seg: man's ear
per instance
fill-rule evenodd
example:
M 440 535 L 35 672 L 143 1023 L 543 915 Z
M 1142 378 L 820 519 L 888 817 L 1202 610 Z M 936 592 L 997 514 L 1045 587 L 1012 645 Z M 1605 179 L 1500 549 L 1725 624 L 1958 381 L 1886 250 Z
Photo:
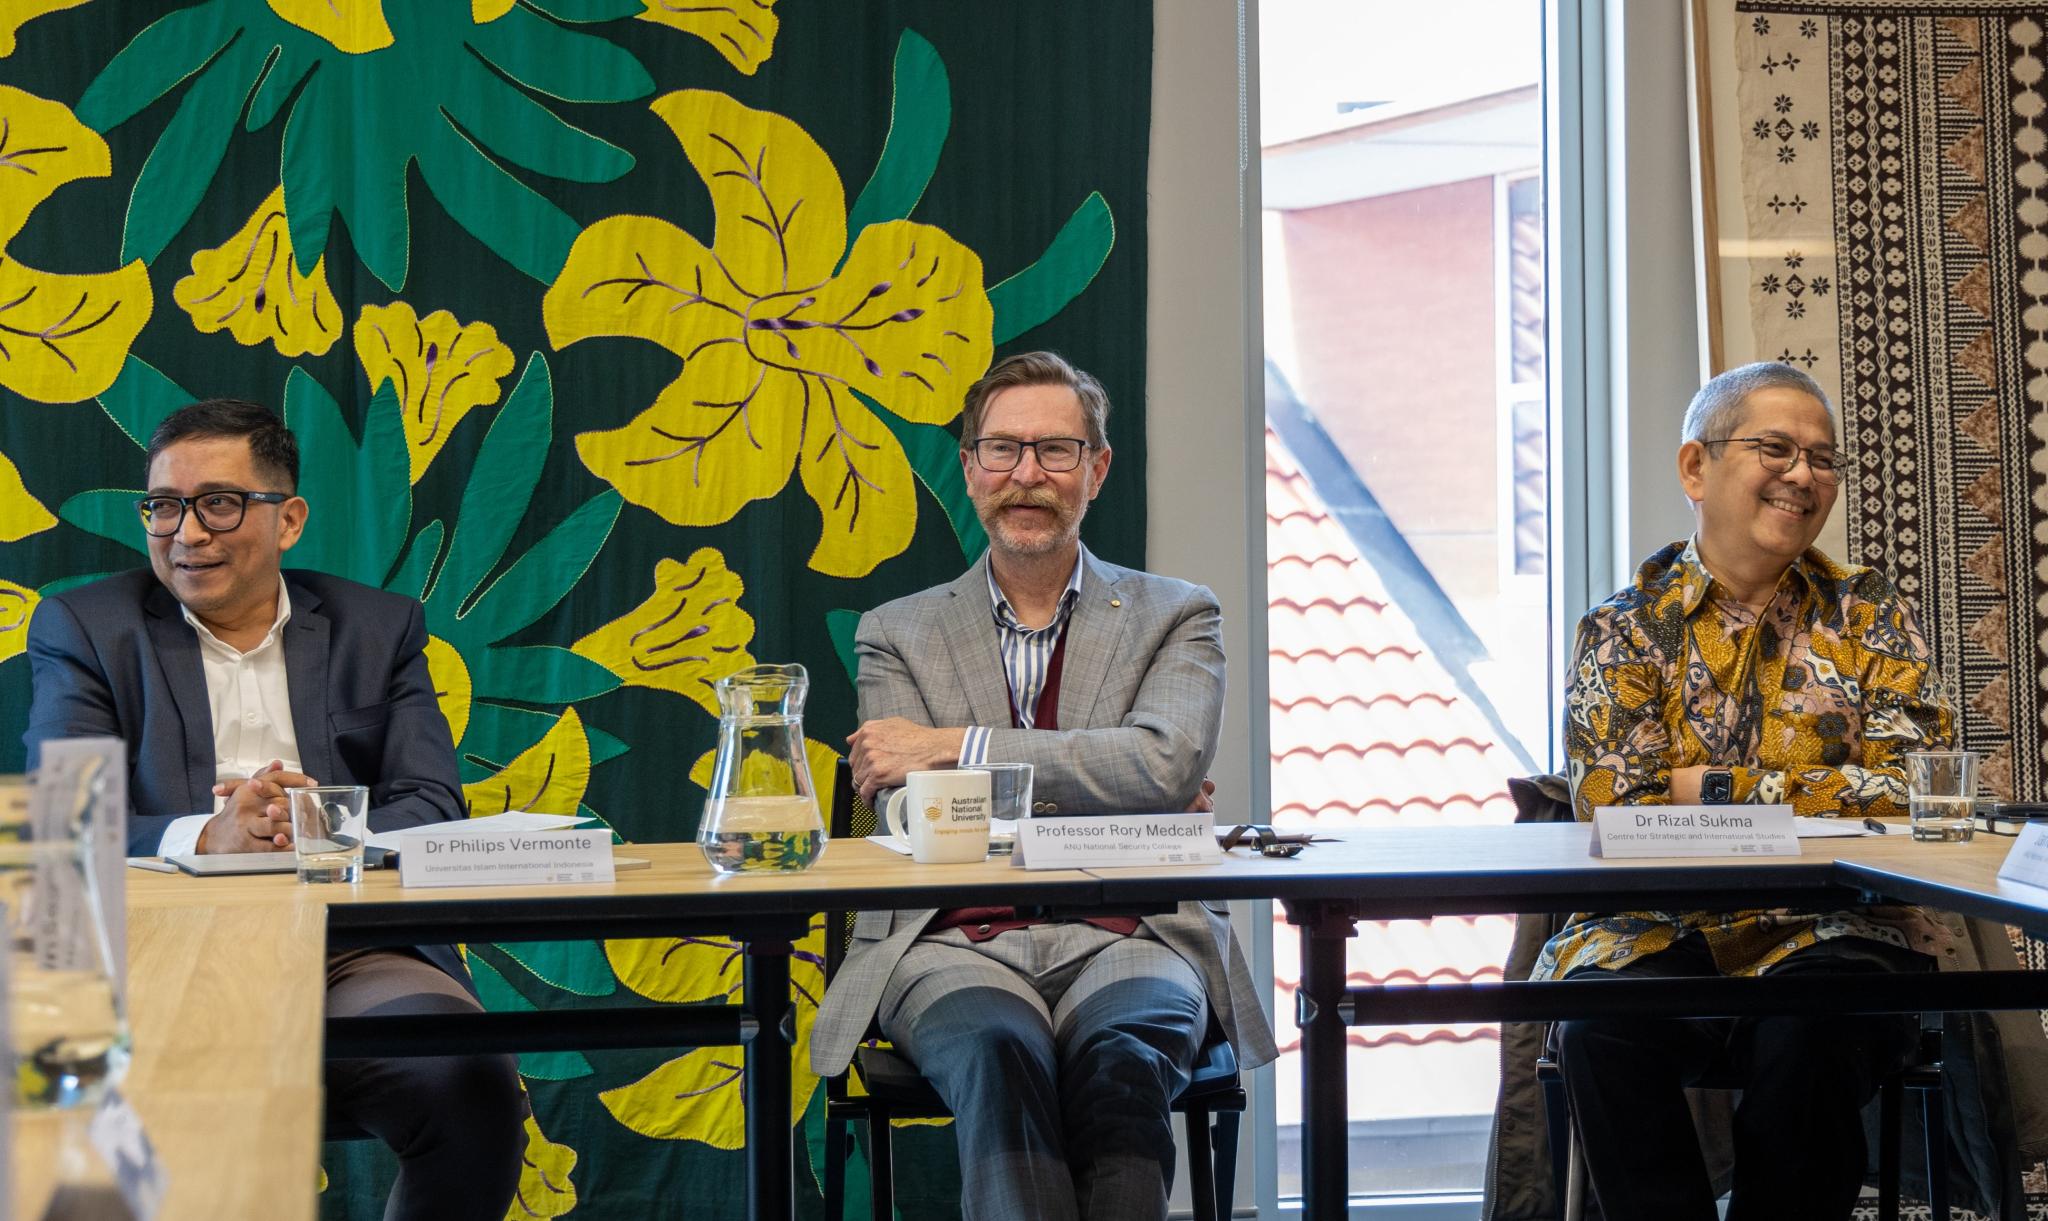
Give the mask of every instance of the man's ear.
M 1698 440 L 1690 440 L 1682 444 L 1677 456 L 1677 471 L 1681 488 L 1688 500 L 1696 504 L 1705 498 L 1705 467 L 1709 459 L 1707 447 Z
M 1092 489 L 1090 493 L 1090 501 L 1099 496 L 1111 465 L 1112 453 L 1110 447 L 1105 444 L 1087 460 L 1092 469 Z
M 292 548 L 300 538 L 310 512 L 309 502 L 300 497 L 294 496 L 280 506 L 280 526 L 279 543 L 280 551 L 286 551 Z

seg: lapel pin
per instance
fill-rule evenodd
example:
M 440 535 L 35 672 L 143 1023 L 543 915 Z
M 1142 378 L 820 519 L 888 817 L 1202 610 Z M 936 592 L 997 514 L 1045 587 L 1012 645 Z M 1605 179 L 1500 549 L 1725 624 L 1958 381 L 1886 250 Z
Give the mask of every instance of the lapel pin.
M 1120 608 L 1122 604 L 1120 599 L 1112 598 L 1110 601 L 1110 605 L 1114 608 Z

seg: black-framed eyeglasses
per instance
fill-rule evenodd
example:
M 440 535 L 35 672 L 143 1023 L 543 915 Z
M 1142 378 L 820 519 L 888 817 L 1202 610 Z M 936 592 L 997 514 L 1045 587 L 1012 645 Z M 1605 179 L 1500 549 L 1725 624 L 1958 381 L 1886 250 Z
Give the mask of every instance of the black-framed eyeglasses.
M 282 504 L 292 498 L 289 493 L 231 490 L 216 490 L 189 497 L 158 495 L 139 498 L 136 503 L 146 532 L 154 537 L 170 537 L 178 532 L 188 510 L 196 514 L 202 526 L 209 531 L 217 533 L 229 532 L 239 527 L 245 516 L 247 503 Z
M 1701 443 L 1708 446 L 1723 445 L 1733 442 L 1746 443 L 1754 451 L 1765 470 L 1777 474 L 1789 473 L 1801 460 L 1805 461 L 1815 481 L 1833 486 L 1839 479 L 1836 454 L 1832 451 L 1799 446 L 1784 437 L 1760 437 L 1733 437 Z
M 992 472 L 1007 472 L 1017 468 L 1026 449 L 1033 450 L 1038 466 L 1045 471 L 1055 473 L 1073 470 L 1079 465 L 1084 452 L 1090 443 L 1084 439 L 1068 437 L 1051 437 L 1030 441 L 998 437 L 977 439 L 972 446 L 977 465 Z

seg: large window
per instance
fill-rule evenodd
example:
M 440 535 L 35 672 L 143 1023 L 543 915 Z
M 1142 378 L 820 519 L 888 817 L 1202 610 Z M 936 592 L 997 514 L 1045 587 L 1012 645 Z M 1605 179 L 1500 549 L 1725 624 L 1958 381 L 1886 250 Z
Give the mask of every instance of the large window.
M 1266 469 L 1273 807 L 1276 823 L 1320 827 L 1509 822 L 1508 777 L 1549 768 L 1550 549 L 1543 165 L 1542 6 L 1525 0 L 1260 0 L 1260 100 L 1268 380 Z M 1350 1031 L 1352 1191 L 1366 1196 L 1454 1196 L 1478 1191 L 1498 1073 L 1498 1030 L 1489 1026 L 1424 1026 Z M 1498 980 L 1512 921 L 1492 917 L 1365 925 L 1350 950 L 1353 984 Z M 1280 1195 L 1299 1194 L 1299 1064 L 1291 1016 L 1299 969 L 1295 931 L 1281 925 L 1273 938 L 1283 1059 L 1277 1071 Z

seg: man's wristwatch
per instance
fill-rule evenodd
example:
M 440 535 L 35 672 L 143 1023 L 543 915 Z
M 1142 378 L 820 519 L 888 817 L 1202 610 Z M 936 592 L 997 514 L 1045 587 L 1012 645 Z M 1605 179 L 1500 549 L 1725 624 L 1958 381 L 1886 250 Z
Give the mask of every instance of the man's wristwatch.
M 1731 804 L 1734 799 L 1734 780 L 1732 771 L 1726 768 L 1709 768 L 1702 774 L 1700 786 L 1700 799 L 1703 804 Z

